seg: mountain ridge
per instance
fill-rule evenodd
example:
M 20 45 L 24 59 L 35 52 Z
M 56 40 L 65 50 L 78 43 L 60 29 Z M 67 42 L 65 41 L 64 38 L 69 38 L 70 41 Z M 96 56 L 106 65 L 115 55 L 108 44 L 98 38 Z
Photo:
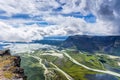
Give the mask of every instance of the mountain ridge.
M 95 36 L 81 35 L 75 35 L 73 36 L 69 36 L 61 45 L 61 47 L 66 48 L 73 48 L 74 47 L 78 50 L 84 51 L 92 53 L 98 51 L 107 53 L 116 55 L 120 55 L 116 53 L 118 52 L 116 52 L 117 50 L 120 51 L 120 36 Z

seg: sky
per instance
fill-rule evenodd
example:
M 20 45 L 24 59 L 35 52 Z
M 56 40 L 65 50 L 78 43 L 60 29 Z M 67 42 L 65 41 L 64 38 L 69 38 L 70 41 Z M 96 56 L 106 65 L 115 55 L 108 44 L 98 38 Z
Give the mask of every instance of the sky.
M 80 35 L 105 35 L 103 36 L 112 35 L 120 35 L 120 4 L 120 0 L 0 0 L 0 41 L 4 41 L 17 42 L 15 41 L 24 42 L 30 42 L 33 40 L 39 40 L 45 38 L 43 37 L 56 36 L 61 36 Z

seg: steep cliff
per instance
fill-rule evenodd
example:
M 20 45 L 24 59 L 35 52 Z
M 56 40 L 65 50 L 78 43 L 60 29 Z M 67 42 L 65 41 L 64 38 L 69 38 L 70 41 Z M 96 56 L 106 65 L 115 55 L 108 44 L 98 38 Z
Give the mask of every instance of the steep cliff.
M 0 80 L 27 80 L 25 74 L 24 76 L 24 71 L 21 67 L 20 69 L 20 64 L 21 58 L 18 56 L 13 56 L 10 54 L 10 50 L 6 50 L 4 51 L 0 51 Z

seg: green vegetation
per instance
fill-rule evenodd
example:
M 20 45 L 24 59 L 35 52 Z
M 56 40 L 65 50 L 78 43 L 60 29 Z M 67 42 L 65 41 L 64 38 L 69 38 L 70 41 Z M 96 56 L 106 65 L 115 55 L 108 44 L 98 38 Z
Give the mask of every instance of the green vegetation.
M 47 76 L 47 80 L 68 80 L 63 74 L 58 71 L 54 69 L 49 69 L 51 72 L 51 74 Z
M 118 65 L 117 60 L 109 58 L 107 55 L 102 55 L 98 56 L 100 61 L 102 61 L 104 65 L 105 64 L 106 64 L 112 67 L 116 68 L 120 68 Z
M 66 52 L 76 60 L 81 63 L 92 68 L 94 68 L 104 70 L 104 67 L 101 62 L 100 62 L 98 58 L 100 58 L 95 55 L 93 55 L 86 53 L 82 52 L 84 53 L 80 52 L 75 53 L 77 52 L 75 51 L 71 51 L 67 50 Z
M 40 66 L 37 60 L 31 57 L 26 57 L 28 56 L 20 58 L 22 59 L 21 64 L 21 65 L 24 69 L 26 76 L 27 74 L 27 79 L 30 80 L 45 80 L 44 75 L 43 76 L 44 71 Z
M 52 56 L 42 55 L 41 58 L 44 59 L 49 62 L 52 62 L 65 72 L 76 80 L 87 80 L 85 77 L 86 74 L 98 74 L 96 72 L 90 71 L 84 68 L 77 65 L 72 62 L 66 57 L 64 56 L 65 57 L 61 59 L 61 58 L 56 57 Z M 39 54 L 39 53 L 38 52 L 38 54 Z M 78 55 L 77 54 L 77 56 L 78 56 Z
M 44 55 L 41 55 L 46 53 L 50 54 L 55 53 L 62 54 L 58 51 L 53 51 L 55 50 L 51 51 L 53 50 L 47 51 L 42 50 L 40 51 L 35 51 L 35 53 L 29 55 L 33 55 L 28 57 L 26 53 L 22 58 L 22 66 L 25 70 L 25 74 L 28 76 L 28 80 L 45 80 L 45 77 L 48 80 L 67 80 L 66 76 L 58 70 L 57 69 L 57 68 L 50 64 L 51 62 L 55 65 L 60 69 L 76 80 L 90 80 L 86 78 L 86 75 L 90 74 L 94 75 L 99 74 L 103 74 L 101 73 L 96 72 L 92 71 L 91 71 L 80 66 L 76 64 L 69 60 L 70 59 L 63 54 L 63 58 L 59 58 L 58 56 L 46 55 L 48 54 Z M 66 54 L 67 53 L 73 58 L 80 63 L 81 63 L 91 68 L 96 69 L 102 70 L 106 70 L 106 67 L 105 69 L 104 64 L 108 64 L 113 66 L 116 67 L 117 65 L 115 61 L 116 60 L 111 60 L 109 57 L 100 55 L 92 55 L 85 52 L 81 52 L 72 50 L 66 50 Z M 43 65 L 40 65 L 39 61 L 37 61 L 39 60 L 31 56 L 35 56 L 41 59 L 42 59 L 42 63 Z M 48 73 L 46 74 L 44 74 L 45 69 L 44 71 L 43 64 L 48 70 Z
M 41 65 L 40 65 L 38 60 L 34 59 L 35 58 L 24 56 L 26 57 L 22 57 L 22 62 L 21 60 L 22 66 L 25 70 L 24 70 L 26 75 L 27 75 L 28 78 L 26 79 L 31 80 L 45 80 L 44 74 L 44 70 Z M 50 69 L 50 73 L 45 75 L 48 77 L 47 78 L 47 80 L 67 80 L 65 76 L 61 73 L 54 69 L 52 65 L 49 64 L 45 66 L 48 67 L 49 71 Z M 43 62 L 44 64 L 44 59 Z
M 87 80 L 85 77 L 86 74 L 96 74 L 96 72 L 90 71 L 86 69 L 75 64 L 68 59 L 66 57 L 65 60 L 63 58 L 62 62 L 62 66 L 61 64 L 57 64 L 56 62 L 57 67 L 58 66 L 64 71 L 74 78 L 76 80 Z

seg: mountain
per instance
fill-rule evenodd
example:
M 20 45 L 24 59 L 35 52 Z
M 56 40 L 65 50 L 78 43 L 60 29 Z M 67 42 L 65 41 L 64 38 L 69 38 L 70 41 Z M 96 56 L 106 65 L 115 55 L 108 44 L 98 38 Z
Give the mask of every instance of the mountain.
M 61 45 L 61 47 L 66 48 L 76 48 L 78 50 L 84 51 L 92 53 L 98 51 L 111 54 L 116 55 L 120 55 L 119 52 L 120 54 L 120 36 L 95 36 L 81 35 L 77 35 L 73 36 L 69 36 Z
M 36 40 L 31 43 L 36 43 L 45 44 L 57 46 L 61 44 L 62 43 L 64 42 L 61 40 Z
M 67 36 L 52 36 L 48 37 L 44 37 L 44 39 L 40 40 L 36 40 L 32 41 L 32 43 L 36 43 L 45 44 L 57 46 L 62 45 L 60 44 L 64 42 L 63 41 L 67 39 Z
M 63 40 L 67 39 L 67 36 L 51 36 L 47 37 L 44 37 L 44 40 Z

